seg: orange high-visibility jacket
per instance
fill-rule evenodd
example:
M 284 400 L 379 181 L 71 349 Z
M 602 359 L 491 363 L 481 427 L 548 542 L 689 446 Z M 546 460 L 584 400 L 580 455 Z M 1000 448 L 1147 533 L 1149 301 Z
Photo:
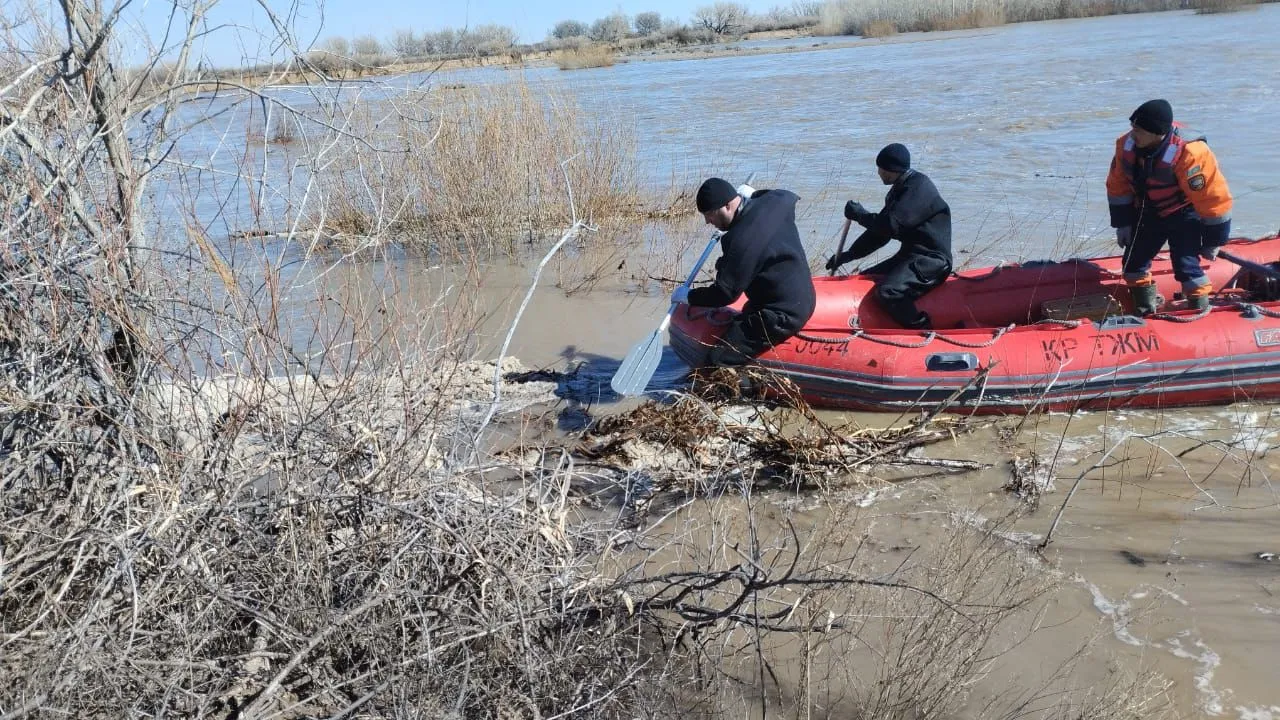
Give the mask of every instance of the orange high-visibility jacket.
M 1203 136 L 1188 130 L 1176 123 L 1163 148 L 1155 158 L 1149 158 L 1151 165 L 1143 190 L 1135 187 L 1136 165 L 1149 159 L 1139 157 L 1131 133 L 1126 133 L 1116 140 L 1116 150 L 1106 182 L 1109 205 L 1141 208 L 1148 203 L 1162 218 L 1191 205 L 1206 226 L 1229 221 L 1232 207 L 1232 198 L 1225 178 L 1219 170 L 1216 159 Z

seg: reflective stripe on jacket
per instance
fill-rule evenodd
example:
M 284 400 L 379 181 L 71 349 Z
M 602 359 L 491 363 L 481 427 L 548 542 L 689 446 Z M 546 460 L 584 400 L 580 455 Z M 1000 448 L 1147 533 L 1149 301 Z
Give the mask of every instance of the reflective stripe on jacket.
M 1140 155 L 1130 132 L 1117 139 L 1116 151 L 1107 180 L 1108 202 L 1112 210 L 1113 226 L 1119 227 L 1133 222 L 1135 218 L 1116 220 L 1146 206 L 1165 218 L 1191 205 L 1204 224 L 1208 225 L 1226 222 L 1230 217 L 1232 199 L 1225 178 L 1220 171 L 1215 157 L 1202 136 L 1175 123 L 1175 127 L 1152 155 Z

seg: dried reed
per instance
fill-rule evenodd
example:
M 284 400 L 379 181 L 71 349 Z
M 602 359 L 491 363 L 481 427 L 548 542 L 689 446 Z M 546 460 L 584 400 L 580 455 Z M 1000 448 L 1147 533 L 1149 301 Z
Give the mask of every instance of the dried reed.
M 568 70 L 612 66 L 616 60 L 615 54 L 612 48 L 606 44 L 598 43 L 575 49 L 556 51 L 552 56 L 552 60 L 562 70 Z
M 896 2 L 892 0 L 832 0 L 823 6 L 821 19 L 814 33 L 825 35 L 854 34 L 875 37 L 883 36 L 883 23 L 890 23 L 899 32 L 950 30 L 1041 20 L 1182 9 L 1186 5 L 1180 0 L 913 0 L 909 2 Z
M 634 214 L 637 209 L 635 138 L 629 126 L 617 118 L 586 116 L 568 89 L 518 80 L 510 83 L 462 88 L 442 96 L 427 123 L 399 116 L 391 129 L 374 130 L 376 108 L 358 120 L 357 135 L 391 137 L 396 146 L 392 152 L 373 152 L 358 147 L 331 164 L 320 179 L 323 197 L 312 219 L 341 243 L 364 242 L 369 234 L 374 242 L 400 244 L 414 250 L 474 256 L 495 252 L 514 252 L 523 239 L 541 239 L 572 222 L 560 164 L 565 158 L 575 158 L 567 170 L 579 213 L 590 222 Z

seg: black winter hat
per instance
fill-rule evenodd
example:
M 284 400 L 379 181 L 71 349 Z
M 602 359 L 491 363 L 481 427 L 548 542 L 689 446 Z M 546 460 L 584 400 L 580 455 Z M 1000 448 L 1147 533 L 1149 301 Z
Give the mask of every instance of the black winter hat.
M 910 168 L 910 154 L 907 148 L 899 143 L 893 143 L 884 147 L 878 154 L 876 158 L 876 166 L 890 172 L 904 172 Z
M 721 208 L 728 204 L 737 194 L 736 189 L 726 180 L 716 177 L 712 177 L 703 182 L 696 194 L 696 204 L 698 211 L 703 213 Z
M 1172 130 L 1173 114 L 1170 103 L 1163 99 L 1154 99 L 1146 102 L 1139 106 L 1129 118 L 1132 123 L 1138 127 L 1149 132 L 1160 135 L 1168 134 Z

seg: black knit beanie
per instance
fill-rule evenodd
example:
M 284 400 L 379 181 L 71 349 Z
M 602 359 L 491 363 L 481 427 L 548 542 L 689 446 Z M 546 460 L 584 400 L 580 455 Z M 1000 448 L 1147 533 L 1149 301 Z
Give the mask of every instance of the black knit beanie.
M 910 168 L 910 154 L 907 148 L 899 143 L 893 143 L 884 147 L 878 154 L 876 158 L 876 166 L 890 172 L 904 172 Z
M 1172 128 L 1173 114 L 1170 103 L 1163 99 L 1154 99 L 1146 102 L 1139 106 L 1129 118 L 1132 123 L 1143 130 L 1159 135 L 1168 134 Z
M 716 177 L 712 177 L 703 182 L 696 194 L 696 204 L 698 211 L 703 213 L 721 208 L 728 204 L 737 194 L 735 188 L 726 180 Z

